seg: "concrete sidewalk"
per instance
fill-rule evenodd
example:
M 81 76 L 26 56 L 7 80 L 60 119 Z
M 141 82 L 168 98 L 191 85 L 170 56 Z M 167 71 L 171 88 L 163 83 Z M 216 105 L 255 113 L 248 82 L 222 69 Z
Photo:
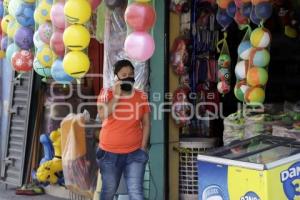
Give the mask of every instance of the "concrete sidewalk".
M 15 188 L 9 185 L 6 191 L 5 186 L 4 184 L 0 184 L 0 200 L 66 200 L 60 198 L 54 197 L 47 195 L 29 196 L 25 196 L 15 195 Z

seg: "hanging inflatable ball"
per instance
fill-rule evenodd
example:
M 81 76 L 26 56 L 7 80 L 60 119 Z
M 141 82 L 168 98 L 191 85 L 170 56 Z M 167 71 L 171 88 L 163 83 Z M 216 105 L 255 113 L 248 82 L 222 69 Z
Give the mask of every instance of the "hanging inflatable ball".
M 6 60 L 9 61 L 7 62 L 11 64 L 11 60 L 14 53 L 19 51 L 20 49 L 15 43 L 11 43 L 10 46 L 9 44 L 6 50 Z
M 63 36 L 63 41 L 66 47 L 69 49 L 74 51 L 77 50 L 79 51 L 84 49 L 88 47 L 90 40 L 90 34 L 89 32 L 84 26 L 80 25 L 71 25 L 64 31 Z
M 155 22 L 156 18 L 156 14 L 154 8 L 149 4 L 137 3 L 133 3 L 128 6 L 127 7 L 125 13 L 125 20 L 126 22 L 133 30 L 138 31 L 147 31 L 151 28 L 152 28 Z
M 246 92 L 249 88 L 249 87 L 246 82 L 247 81 L 242 80 L 242 81 L 237 82 L 236 86 L 235 84 L 234 93 L 236 98 L 240 101 L 244 102 L 244 97 Z
M 226 11 L 227 10 L 224 10 L 218 9 L 216 17 L 217 22 L 224 28 L 222 29 L 226 29 L 233 21 L 233 18 L 228 15 Z
M 250 18 L 252 8 L 252 4 L 250 3 L 244 3 L 241 8 L 241 14 L 246 17 L 249 18 Z
M 121 7 L 125 7 L 127 4 L 127 0 L 106 0 L 104 1 L 106 6 L 107 7 L 112 10 L 114 10 L 116 8 Z
M 218 70 L 218 77 L 219 81 L 229 81 L 230 79 L 230 73 L 228 68 L 222 68 Z
M 33 55 L 30 51 L 26 50 L 21 50 L 13 54 L 11 61 L 13 67 L 16 71 L 21 72 L 26 72 L 31 70 L 32 68 L 34 56 Z
M 234 17 L 237 10 L 237 7 L 234 1 L 230 2 L 226 10 L 226 11 L 229 16 L 233 18 Z
M 251 0 L 251 3 L 256 6 L 257 5 L 260 3 L 264 2 L 268 2 L 270 0 Z
M 222 81 L 217 84 L 217 88 L 219 92 L 219 93 L 223 94 L 227 94 L 230 90 L 230 86 L 226 81 Z
M 244 60 L 248 60 L 249 58 L 252 47 L 251 43 L 249 42 L 251 41 L 243 41 L 243 43 L 242 41 L 238 47 L 238 54 L 240 58 Z
M 63 61 L 59 59 L 58 59 L 54 61 L 51 68 L 51 72 L 52 78 L 56 81 L 61 84 L 67 84 L 73 81 L 73 78 L 67 74 L 65 72 L 63 68 Z
M 238 62 L 236 66 L 235 67 L 235 73 L 236 77 L 238 80 L 242 80 L 246 78 L 248 67 L 249 64 L 248 61 L 243 61 L 245 60 Z
M 8 44 L 8 38 L 9 37 L 5 36 L 1 38 L 1 50 L 2 50 L 6 51 Z
M 234 1 L 230 0 L 217 0 L 217 2 L 218 6 L 222 9 L 227 9 L 230 3 Z
M 268 65 L 270 61 L 270 54 L 268 50 L 266 49 L 263 49 L 259 50 L 255 50 L 251 52 L 250 58 L 250 62 L 252 62 L 252 65 L 259 67 L 264 67 Z
M 271 41 L 271 35 L 269 31 L 265 28 L 256 28 L 251 34 L 250 39 L 252 46 L 256 47 L 257 48 L 265 48 L 269 46 Z
M 3 19 L 2 17 L 1 24 L 1 28 L 3 33 L 7 34 L 7 30 L 9 22 L 14 20 L 14 18 L 10 15 L 6 15 L 6 17 L 5 15 Z
M 51 9 L 50 16 L 52 24 L 59 29 L 64 30 L 65 28 L 65 22 L 64 7 L 64 3 L 62 2 L 58 2 L 54 4 Z
M 17 9 L 19 6 L 19 5 L 23 4 L 22 3 L 22 1 L 20 0 L 9 0 L 8 9 L 8 14 L 14 17 L 15 19 L 16 15 L 15 16 Z
M 15 20 L 13 20 L 9 22 L 7 29 L 7 36 L 10 38 L 14 38 L 16 31 L 22 26 Z
M 64 8 L 64 13 L 67 21 L 71 24 L 83 24 L 87 22 L 90 19 L 91 15 L 91 7 L 90 3 L 86 0 L 68 0 L 65 5 Z
M 63 33 L 59 31 L 57 31 L 53 33 L 50 41 L 50 47 L 57 56 L 62 57 L 64 56 L 65 52 L 65 48 L 63 40 Z
M 52 51 L 49 46 L 50 45 L 46 45 L 42 46 L 43 47 L 37 49 L 37 55 L 36 53 L 38 61 L 45 67 L 51 67 L 51 66 L 53 62 L 53 56 L 54 56 Z
M 247 73 L 247 81 L 248 85 L 253 86 L 263 86 L 267 83 L 268 79 L 268 74 L 266 70 L 266 69 L 259 67 L 253 67 L 249 69 Z
M 265 21 L 266 20 L 271 17 L 272 13 L 272 4 L 269 2 L 262 2 L 258 4 L 255 7 L 255 12 L 257 17 Z
M 250 88 L 246 91 L 245 96 L 245 101 L 250 104 L 262 104 L 264 102 L 265 98 L 265 92 L 263 88 L 259 87 L 254 87 Z
M 247 17 L 243 15 L 242 14 L 241 10 L 238 10 L 235 14 L 234 19 L 236 23 L 240 26 L 246 25 L 249 24 L 249 20 L 248 17 Z
M 45 43 L 41 40 L 39 36 L 39 32 L 37 30 L 34 34 L 33 38 L 34 46 L 37 48 L 39 48 L 45 45 Z
M 82 78 L 88 71 L 90 66 L 90 62 L 88 56 L 84 53 L 80 51 L 71 51 L 65 55 L 63 62 L 63 67 L 65 72 L 70 76 L 74 78 Z
M 49 45 L 50 43 L 50 39 L 52 35 L 53 31 L 52 26 L 52 24 L 48 22 L 46 23 L 45 23 L 39 26 L 38 30 L 39 36 L 39 37 L 41 40 L 42 41 L 47 44 Z
M 15 35 L 14 40 L 17 45 L 22 49 L 27 50 L 31 49 L 33 46 L 33 29 L 32 29 L 28 27 L 21 27 L 16 31 Z
M 231 64 L 231 59 L 229 55 L 227 54 L 221 54 L 218 59 L 218 66 L 224 68 L 229 68 Z
M 260 24 L 263 20 L 258 17 L 255 12 L 255 6 L 252 6 L 250 17 L 251 22 L 257 25 L 261 25 Z
M 40 24 L 47 23 L 45 22 L 50 21 L 50 12 L 52 5 L 51 3 L 45 0 L 42 0 L 39 4 L 37 8 L 35 9 L 34 14 L 34 19 L 36 23 Z
M 15 14 L 17 22 L 23 26 L 33 26 L 34 24 L 34 18 L 33 16 L 35 8 L 34 4 L 22 3 L 18 6 L 18 7 Z
M 47 68 L 43 67 L 44 66 L 40 64 L 37 58 L 35 58 L 33 62 L 33 68 L 37 74 L 43 77 L 51 77 L 51 68 Z

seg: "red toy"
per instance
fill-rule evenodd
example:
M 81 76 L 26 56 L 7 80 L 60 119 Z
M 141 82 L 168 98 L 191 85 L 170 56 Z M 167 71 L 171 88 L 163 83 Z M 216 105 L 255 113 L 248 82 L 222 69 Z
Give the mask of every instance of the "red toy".
M 33 61 L 34 57 L 32 53 L 33 52 L 31 52 L 27 50 L 21 50 L 13 54 L 12 59 L 12 65 L 15 70 L 21 72 L 26 72 L 32 70 L 33 65 Z

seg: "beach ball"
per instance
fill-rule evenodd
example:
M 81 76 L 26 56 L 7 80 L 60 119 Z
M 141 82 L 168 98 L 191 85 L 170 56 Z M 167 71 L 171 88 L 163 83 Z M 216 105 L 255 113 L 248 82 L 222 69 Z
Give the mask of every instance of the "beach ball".
M 258 3 L 255 7 L 255 12 L 257 17 L 264 20 L 264 21 L 271 17 L 272 13 L 272 4 L 269 2 L 260 2 L 262 3 Z
M 16 17 L 15 12 L 16 14 L 17 9 L 22 3 L 22 1 L 20 0 L 9 0 L 8 8 L 8 12 L 11 16 Z
M 89 0 L 90 5 L 91 3 L 92 10 L 96 10 L 99 5 L 101 4 L 102 0 Z
M 6 50 L 6 58 L 9 63 L 11 63 L 12 56 L 14 53 L 19 51 L 20 49 L 15 43 L 11 43 L 10 46 L 9 44 Z
M 237 10 L 237 7 L 234 1 L 231 1 L 228 5 L 227 9 L 226 10 L 227 13 L 230 17 L 234 17 Z
M 262 49 L 260 50 L 255 50 L 251 52 L 250 61 L 252 64 L 253 65 L 259 67 L 264 67 L 268 65 L 270 61 L 270 54 L 268 50 L 266 49 Z
M 241 8 L 241 14 L 246 17 L 249 18 L 250 18 L 252 7 L 252 6 L 251 2 L 247 3 L 244 3 Z
M 128 25 L 135 31 L 147 31 L 151 28 L 152 28 L 155 22 L 156 18 L 156 14 L 154 8 L 149 4 L 137 3 L 133 3 L 128 6 L 127 7 L 125 13 L 125 20 Z
M 39 4 L 37 8 L 35 9 L 34 14 L 34 19 L 36 23 L 41 24 L 46 23 L 46 22 L 51 20 L 50 17 L 50 11 L 52 6 L 51 3 L 45 0 L 42 0 Z
M 218 6 L 222 9 L 227 9 L 230 3 L 234 1 L 230 0 L 217 0 L 217 2 Z
M 224 68 L 229 68 L 231 64 L 231 59 L 229 55 L 227 54 L 221 54 L 218 59 L 218 66 Z
M 121 7 L 125 7 L 127 4 L 127 0 L 106 0 L 104 1 L 106 6 L 107 7 L 112 10 L 114 10 L 116 8 Z
M 50 22 L 46 22 L 48 23 L 45 23 L 39 26 L 38 30 L 39 36 L 39 37 L 41 40 L 42 41 L 47 44 L 50 44 L 50 39 L 52 35 L 53 32 L 52 25 Z
M 31 70 L 32 69 L 33 61 L 34 57 L 31 51 L 25 50 L 21 50 L 19 51 L 14 53 L 12 56 L 11 62 L 13 67 L 16 71 L 22 72 L 26 72 Z
M 90 19 L 91 15 L 91 7 L 90 3 L 86 0 L 68 0 L 65 5 L 64 8 L 64 13 L 67 20 L 70 24 L 83 24 L 87 22 Z
M 7 49 L 8 43 L 8 38 L 9 37 L 5 36 L 1 38 L 1 50 L 5 50 L 4 51 Z
M 143 62 L 149 59 L 153 54 L 155 49 L 155 45 L 154 40 L 150 34 L 146 32 L 133 32 L 129 35 L 128 35 L 125 41 L 124 46 L 125 51 L 128 56 L 133 60 Z
M 62 57 L 64 56 L 65 52 L 65 48 L 63 40 L 63 33 L 59 31 L 57 31 L 53 33 L 50 40 L 50 47 L 57 56 Z
M 225 29 L 232 23 L 233 19 L 233 18 L 228 15 L 226 11 L 227 10 L 224 10 L 218 9 L 216 17 L 217 22 L 224 28 L 222 29 Z
M 256 47 L 257 48 L 265 48 L 269 46 L 271 41 L 271 35 L 269 31 L 265 28 L 256 28 L 251 34 L 250 39 L 252 46 Z
M 35 72 L 39 75 L 43 77 L 51 77 L 51 68 L 47 68 L 43 67 L 44 66 L 40 64 L 37 58 L 35 58 L 33 62 L 33 68 Z
M 37 49 L 37 51 L 36 55 L 38 60 L 44 67 L 49 67 L 47 68 L 51 67 L 51 66 L 53 62 L 53 56 L 54 56 L 52 51 L 49 46 L 50 45 L 45 45 Z
M 249 43 L 251 42 L 247 40 L 242 42 L 241 42 L 239 46 L 238 47 L 238 54 L 240 58 L 244 60 L 248 60 L 249 58 L 252 47 L 251 43 Z
M 266 69 L 259 67 L 253 67 L 249 69 L 247 73 L 247 81 L 248 85 L 253 86 L 263 86 L 267 83 L 268 79 L 268 71 L 267 73 Z
M 64 3 L 62 2 L 56 2 L 52 7 L 50 12 L 50 16 L 52 24 L 59 29 L 64 30 L 65 28 L 65 22 L 64 7 Z
M 9 22 L 7 29 L 7 36 L 10 38 L 14 38 L 16 31 L 22 26 L 15 20 L 13 20 Z
M 245 99 L 244 98 L 246 92 L 249 88 L 249 87 L 246 82 L 245 80 L 240 80 L 242 81 L 237 82 L 234 89 L 234 93 L 236 98 L 240 101 L 244 102 Z
M 13 16 L 9 15 L 7 15 L 3 17 L 1 21 L 1 28 L 3 33 L 7 34 L 7 30 L 9 22 L 14 20 Z
M 64 58 L 63 61 L 63 67 L 65 72 L 70 76 L 74 78 L 82 78 L 88 71 L 90 66 L 90 62 L 88 56 L 84 53 L 80 51 L 72 51 L 68 53 L 67 53 Z
M 252 87 L 248 89 L 247 90 L 245 94 L 245 101 L 250 104 L 262 104 L 264 102 L 265 98 L 265 92 L 263 88 L 259 87 Z
M 251 13 L 250 14 L 250 18 L 251 22 L 257 25 L 261 25 L 259 24 L 263 21 L 256 15 L 255 10 L 255 6 L 252 6 Z
M 17 22 L 23 26 L 33 26 L 34 24 L 34 16 L 33 18 L 35 8 L 34 4 L 22 3 L 17 7 L 17 9 L 15 14 Z
M 230 79 L 230 72 L 228 68 L 222 68 L 218 70 L 218 77 L 219 81 L 229 81 Z
M 2 18 L 4 14 L 4 8 L 3 1 L 0 1 L 0 18 Z
M 77 50 L 79 51 L 84 49 L 88 47 L 90 40 L 90 34 L 88 30 L 82 25 L 71 25 L 64 31 L 63 36 L 63 41 L 66 47 L 71 50 Z
M 223 94 L 227 94 L 230 90 L 230 86 L 226 81 L 222 81 L 217 84 L 217 88 L 219 92 L 219 93 Z
M 37 30 L 34 34 L 33 38 L 34 46 L 37 48 L 39 48 L 43 46 L 44 45 L 46 44 L 41 40 L 39 36 L 39 32 Z
M 51 72 L 52 78 L 56 81 L 61 84 L 67 84 L 73 81 L 73 79 L 72 77 L 65 73 L 63 66 L 63 61 L 59 59 L 58 59 L 54 61 L 51 68 Z
M 235 74 L 237 79 L 240 80 L 245 79 L 247 74 L 248 66 L 249 62 L 248 64 L 248 61 L 243 60 L 239 62 L 238 62 L 235 67 Z
M 33 29 L 28 27 L 21 27 L 16 31 L 15 35 L 14 40 L 17 45 L 22 49 L 27 50 L 31 49 L 33 46 Z

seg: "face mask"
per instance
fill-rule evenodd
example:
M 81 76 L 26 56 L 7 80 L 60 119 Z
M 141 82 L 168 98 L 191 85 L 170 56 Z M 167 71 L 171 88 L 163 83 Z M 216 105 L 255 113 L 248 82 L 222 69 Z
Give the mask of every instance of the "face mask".
M 135 82 L 135 79 L 132 77 L 128 77 L 123 79 L 118 79 L 122 82 L 121 84 L 121 88 L 123 91 L 127 91 L 128 92 L 132 91 L 134 82 Z

